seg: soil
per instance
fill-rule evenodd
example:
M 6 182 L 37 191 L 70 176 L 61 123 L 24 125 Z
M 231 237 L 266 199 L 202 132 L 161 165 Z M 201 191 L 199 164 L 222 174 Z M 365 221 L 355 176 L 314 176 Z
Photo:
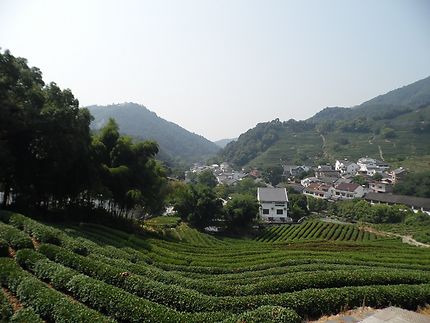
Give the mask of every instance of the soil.
M 6 288 L 4 287 L 2 287 L 3 291 L 12 307 L 14 312 L 15 312 L 22 308 L 23 307 L 19 300 Z
M 344 311 L 338 314 L 329 316 L 324 316 L 316 320 L 309 320 L 305 322 L 312 323 L 348 323 L 359 322 L 381 310 L 370 307 L 361 307 L 353 310 Z M 416 312 L 420 314 L 426 315 L 430 317 L 430 305 L 419 308 Z

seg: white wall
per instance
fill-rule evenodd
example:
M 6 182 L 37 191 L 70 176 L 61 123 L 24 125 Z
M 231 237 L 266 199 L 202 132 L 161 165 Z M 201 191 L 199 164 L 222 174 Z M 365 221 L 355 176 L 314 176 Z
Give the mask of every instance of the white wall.
M 263 202 L 261 202 L 260 205 L 260 217 L 264 222 L 292 222 L 292 218 L 288 217 L 287 203 L 264 202 Z M 266 210 L 264 209 L 269 210 L 269 214 L 263 214 L 263 210 Z M 282 210 L 283 214 L 277 214 L 277 210 Z M 272 221 L 269 220 L 269 218 L 273 218 Z

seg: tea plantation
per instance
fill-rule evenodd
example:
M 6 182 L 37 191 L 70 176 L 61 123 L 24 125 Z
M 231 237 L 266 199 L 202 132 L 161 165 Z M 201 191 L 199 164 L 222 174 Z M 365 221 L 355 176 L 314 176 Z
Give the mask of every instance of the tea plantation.
M 271 227 L 255 239 L 219 238 L 204 234 L 172 220 L 166 228 L 144 234 L 134 235 L 99 225 L 85 224 L 56 227 L 46 225 L 17 213 L 1 212 L 0 220 L 0 321 L 27 322 L 280 322 L 299 322 L 363 305 L 378 307 L 394 305 L 409 309 L 415 309 L 430 302 L 430 250 L 404 245 L 399 240 L 381 238 L 359 230 L 356 226 L 311 221 L 300 225 Z

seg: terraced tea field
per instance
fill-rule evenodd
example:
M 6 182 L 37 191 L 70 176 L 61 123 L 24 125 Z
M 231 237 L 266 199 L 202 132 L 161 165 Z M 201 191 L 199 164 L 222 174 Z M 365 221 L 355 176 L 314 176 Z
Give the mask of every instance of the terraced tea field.
M 380 307 L 395 305 L 410 309 L 430 302 L 430 251 L 401 244 L 396 240 L 363 238 L 351 241 L 356 229 L 348 227 L 341 240 L 323 237 L 324 230 L 317 221 L 295 227 L 303 231 L 297 240 L 291 235 L 282 242 L 283 234 L 294 229 L 286 227 L 272 228 L 257 241 L 241 239 L 221 239 L 190 229 L 185 224 L 165 229 L 163 234 L 132 235 L 103 226 L 86 224 L 56 228 L 42 224 L 22 215 L 3 212 L 0 216 L 0 281 L 2 288 L 0 295 L 0 312 L 4 320 L 35 322 L 41 321 L 60 322 L 298 322 L 362 305 Z M 271 230 L 279 232 L 277 238 L 267 235 Z
M 274 243 L 281 242 L 281 243 L 299 241 L 326 241 L 361 242 L 367 242 L 379 239 L 386 239 L 373 233 L 362 230 L 356 225 L 350 224 L 342 224 L 317 221 L 310 221 L 300 225 L 279 225 L 266 228 L 262 234 L 256 239 L 257 241 Z

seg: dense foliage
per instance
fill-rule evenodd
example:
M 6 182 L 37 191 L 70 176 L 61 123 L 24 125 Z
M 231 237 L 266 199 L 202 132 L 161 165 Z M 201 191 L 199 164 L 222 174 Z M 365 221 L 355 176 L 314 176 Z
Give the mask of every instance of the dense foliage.
M 184 189 L 179 191 L 174 199 L 174 206 L 175 210 L 181 218 L 197 228 L 203 228 L 212 224 L 214 220 L 221 217 L 223 212 L 221 200 L 216 196 L 214 192 L 210 187 L 203 185 L 187 185 Z
M 390 206 L 383 204 L 372 205 L 364 200 L 352 200 L 348 201 L 342 201 L 333 205 L 335 213 L 339 216 L 349 220 L 362 221 L 374 223 L 399 223 L 403 221 L 407 215 L 413 212 L 406 207 L 395 205 Z
M 155 142 L 133 142 L 131 138 L 119 135 L 119 128 L 112 119 L 95 136 L 91 135 L 89 126 L 92 118 L 88 110 L 79 108 L 79 103 L 70 90 L 62 90 L 54 83 L 44 84 L 40 70 L 28 67 L 26 59 L 13 57 L 8 50 L 0 54 L 0 144 L 0 191 L 4 192 L 3 204 L 14 202 L 22 208 L 36 207 L 45 209 L 62 208 L 77 205 L 89 207 L 100 206 L 115 214 L 126 214 L 135 207 L 140 207 L 145 212 L 158 212 L 162 207 L 162 192 L 165 181 L 165 175 L 161 165 L 154 159 L 159 149 Z
M 417 173 L 411 173 L 405 176 L 405 178 L 395 185 L 393 190 L 396 194 L 407 195 L 422 197 L 430 198 L 430 171 L 425 172 Z
M 259 206 L 255 198 L 255 196 L 235 194 L 227 203 L 225 209 L 225 214 L 224 219 L 227 226 L 229 229 L 245 228 L 254 222 L 259 210 Z

